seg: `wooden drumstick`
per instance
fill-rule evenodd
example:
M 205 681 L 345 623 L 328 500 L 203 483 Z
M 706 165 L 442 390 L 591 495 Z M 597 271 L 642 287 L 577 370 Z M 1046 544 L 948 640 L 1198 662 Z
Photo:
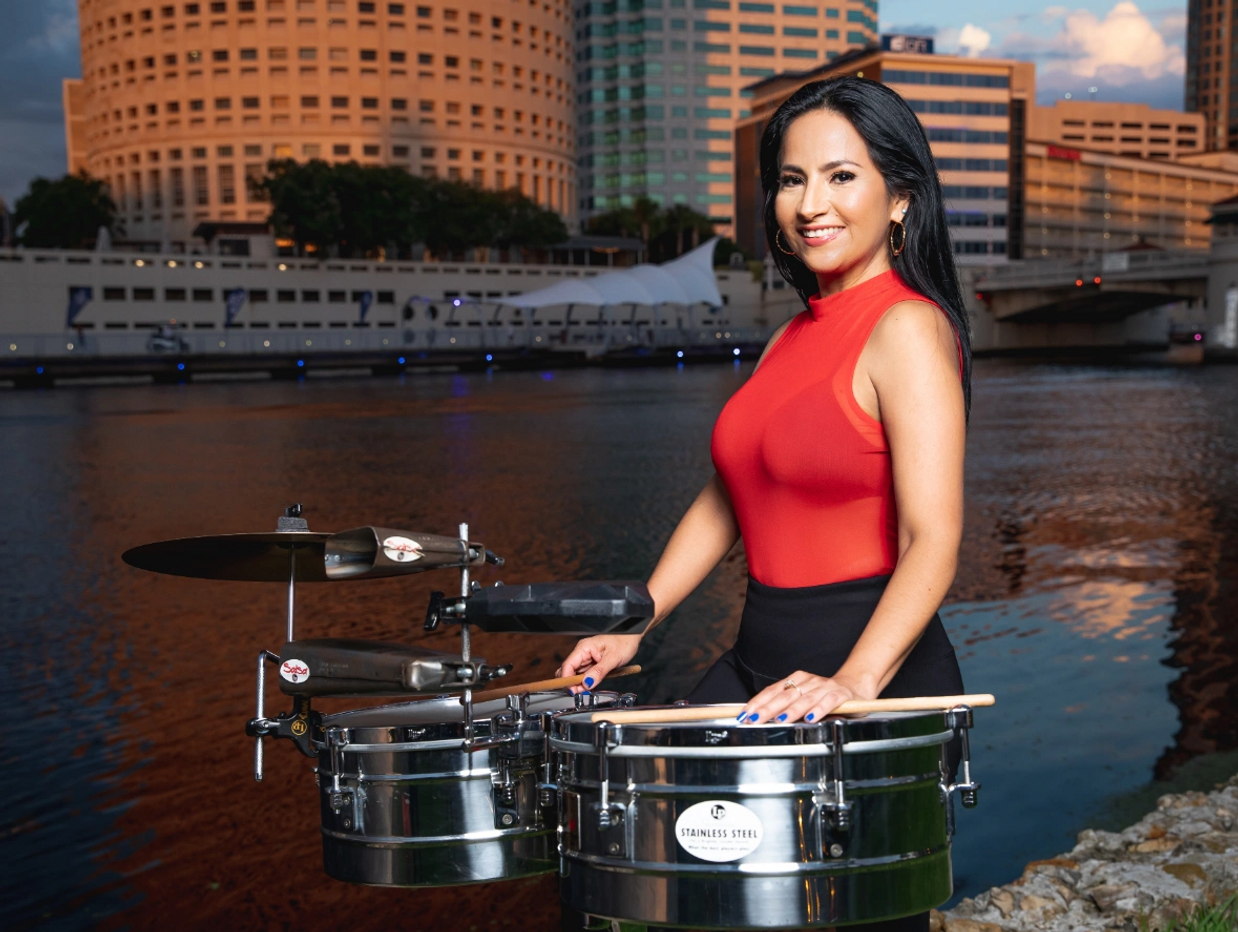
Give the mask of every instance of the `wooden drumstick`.
M 473 693 L 474 703 L 521 693 L 553 690 L 582 685 L 588 673 L 572 676 L 555 678 L 504 687 L 500 687 Z M 641 672 L 641 665 L 631 665 L 615 669 L 606 675 L 606 679 L 631 675 Z
M 945 710 L 960 705 L 975 707 L 994 706 L 995 698 L 991 693 L 965 695 L 864 700 L 848 700 L 832 710 L 829 715 Z M 714 720 L 719 719 L 734 719 L 746 706 L 739 704 L 702 705 L 643 710 L 638 709 L 595 712 L 591 718 L 592 722 L 606 721 L 618 724 L 629 723 L 646 723 L 650 724 Z

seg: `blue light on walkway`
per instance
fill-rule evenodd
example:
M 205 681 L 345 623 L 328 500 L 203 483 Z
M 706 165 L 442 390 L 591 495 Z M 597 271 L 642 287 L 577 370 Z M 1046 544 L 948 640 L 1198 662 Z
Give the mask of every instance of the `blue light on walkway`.
M 741 355 L 741 350 L 738 348 L 734 348 L 733 351 L 733 355 L 737 357 Z
M 489 362 L 493 361 L 493 355 L 491 354 L 486 354 L 485 358 L 487 362 Z
M 304 367 L 304 360 L 302 359 L 298 359 L 296 365 L 299 367 Z
M 185 364 L 183 363 L 178 363 L 177 366 L 178 371 L 183 371 L 185 368 Z
M 44 373 L 44 367 L 40 366 L 39 366 L 37 367 L 36 368 L 36 373 L 40 375 Z
M 676 356 L 681 359 L 684 357 L 684 353 L 682 350 L 678 351 L 677 350 Z
M 405 364 L 405 357 L 402 356 L 398 358 L 398 363 L 402 365 Z

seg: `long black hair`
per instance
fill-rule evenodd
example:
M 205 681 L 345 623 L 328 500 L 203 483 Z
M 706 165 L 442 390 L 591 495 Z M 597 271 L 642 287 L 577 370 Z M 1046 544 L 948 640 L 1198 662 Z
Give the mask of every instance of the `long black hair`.
M 779 228 L 775 214 L 784 139 L 790 124 L 804 114 L 821 110 L 833 111 L 848 120 L 865 142 L 869 155 L 892 196 L 908 195 L 910 202 L 904 221 L 904 247 L 896 257 L 887 245 L 890 265 L 909 287 L 940 306 L 948 317 L 957 337 L 961 354 L 965 410 L 969 412 L 971 397 L 971 346 L 969 322 L 959 282 L 946 220 L 942 190 L 931 148 L 921 123 L 902 97 L 879 82 L 842 75 L 803 86 L 779 107 L 764 130 L 760 147 L 760 174 L 764 197 L 763 219 L 769 251 L 779 272 L 805 302 L 819 291 L 818 277 L 795 256 L 784 253 L 776 239 Z

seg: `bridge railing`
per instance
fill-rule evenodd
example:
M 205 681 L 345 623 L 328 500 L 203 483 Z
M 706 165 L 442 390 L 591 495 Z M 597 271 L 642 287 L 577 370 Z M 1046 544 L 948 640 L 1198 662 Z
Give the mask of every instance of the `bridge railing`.
M 1206 277 L 1209 258 L 1205 251 L 1140 250 L 1104 253 L 1090 257 L 1074 259 L 1039 259 L 1015 261 L 986 269 L 975 281 L 978 290 L 1004 290 L 1034 287 L 1055 287 L 1081 278 L 1090 281 L 1097 277 L 1134 281 L 1153 279 Z

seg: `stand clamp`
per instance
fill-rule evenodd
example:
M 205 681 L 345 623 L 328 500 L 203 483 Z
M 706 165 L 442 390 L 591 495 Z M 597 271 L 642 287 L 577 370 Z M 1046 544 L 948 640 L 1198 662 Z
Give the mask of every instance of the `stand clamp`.
M 255 739 L 254 776 L 256 781 L 262 781 L 264 774 L 263 738 L 269 736 L 290 740 L 304 756 L 314 758 L 317 754 L 312 744 L 314 733 L 321 730 L 321 714 L 311 710 L 309 696 L 293 696 L 293 710 L 271 719 L 265 717 L 265 662 L 277 665 L 281 662 L 279 655 L 262 649 L 257 657 L 257 693 L 256 716 L 245 725 L 245 733 Z

